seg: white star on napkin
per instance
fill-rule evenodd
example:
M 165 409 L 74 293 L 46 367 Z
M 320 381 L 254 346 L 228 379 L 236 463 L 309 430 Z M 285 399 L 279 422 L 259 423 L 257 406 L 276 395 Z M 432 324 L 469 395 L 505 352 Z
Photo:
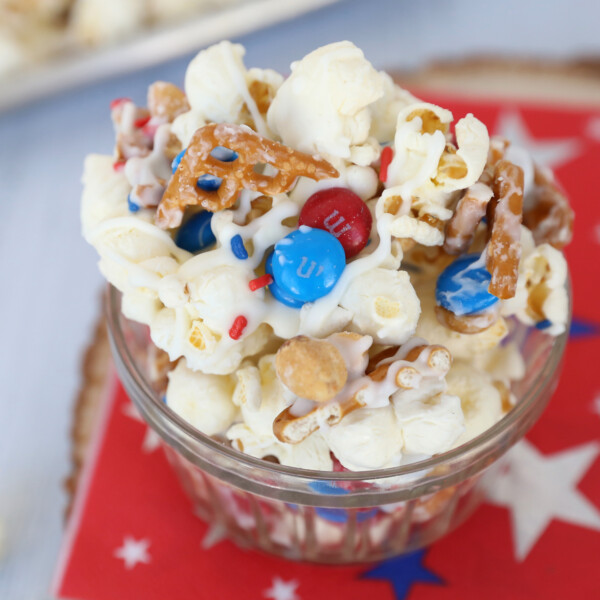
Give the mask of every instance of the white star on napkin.
M 124 561 L 125 568 L 130 570 L 140 563 L 150 564 L 150 556 L 148 552 L 150 541 L 145 539 L 137 540 L 130 536 L 125 536 L 124 541 L 122 546 L 115 550 L 114 556 Z
M 580 151 L 580 141 L 576 138 L 552 139 L 537 140 L 532 137 L 520 113 L 515 110 L 501 113 L 495 128 L 495 133 L 510 140 L 512 145 L 524 148 L 531 154 L 533 159 L 537 164 L 554 169 L 572 160 Z
M 273 580 L 271 588 L 265 591 L 264 596 L 273 600 L 299 600 L 299 598 L 296 594 L 296 590 L 299 584 L 298 582 L 294 580 L 287 582 L 276 576 Z
M 160 437 L 151 427 L 147 426 L 142 444 L 142 451 L 145 453 L 151 453 L 160 446 Z M 127 416 L 138 422 L 146 424 L 144 420 L 135 406 L 132 402 L 127 402 L 123 408 L 123 413 Z
M 491 503 L 508 507 L 511 512 L 511 517 L 515 555 L 518 561 L 523 561 L 554 518 L 573 524 L 600 531 L 600 510 L 576 488 L 578 484 L 600 453 L 600 444 L 593 442 L 549 455 L 543 455 L 529 441 L 523 440 L 510 451 L 501 467 L 491 473 L 487 481 L 488 499 Z

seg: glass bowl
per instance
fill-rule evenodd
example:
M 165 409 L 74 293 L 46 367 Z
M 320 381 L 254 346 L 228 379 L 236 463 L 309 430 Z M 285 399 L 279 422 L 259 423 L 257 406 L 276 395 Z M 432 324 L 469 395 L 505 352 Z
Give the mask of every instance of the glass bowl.
M 106 300 L 106 313 L 112 350 L 118 373 L 129 396 L 149 425 L 160 435 L 168 458 L 193 503 L 195 513 L 208 522 L 220 525 L 231 539 L 242 547 L 258 549 L 291 559 L 340 564 L 380 560 L 412 551 L 435 541 L 462 523 L 475 509 L 483 495 L 482 473 L 520 439 L 540 416 L 557 385 L 567 334 L 553 338 L 536 329 L 512 322 L 510 338 L 521 348 L 525 361 L 525 377 L 511 387 L 518 402 L 497 424 L 464 445 L 430 459 L 397 468 L 362 472 L 321 472 L 289 467 L 248 456 L 198 431 L 165 405 L 150 379 L 147 359 L 150 341 L 147 327 L 126 319 L 121 312 L 121 294 L 109 285 Z

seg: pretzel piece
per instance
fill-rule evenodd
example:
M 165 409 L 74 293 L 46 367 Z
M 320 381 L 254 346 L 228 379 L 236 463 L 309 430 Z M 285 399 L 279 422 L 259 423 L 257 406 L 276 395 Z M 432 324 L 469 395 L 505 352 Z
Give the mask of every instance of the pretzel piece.
M 305 415 L 299 416 L 294 415 L 292 407 L 288 407 L 277 416 L 273 424 L 273 432 L 280 441 L 293 444 L 301 442 L 323 424 L 330 426 L 337 424 L 350 412 L 365 406 L 365 401 L 361 392 L 368 386 L 364 386 L 352 396 L 345 401 L 321 404 Z M 448 350 L 442 346 L 436 345 L 428 346 L 422 345 L 411 349 L 401 361 L 412 362 L 422 359 L 430 370 L 430 374 L 440 377 L 445 376 L 451 365 L 451 356 Z M 397 387 L 401 389 L 413 389 L 418 386 L 424 374 L 418 369 L 418 365 L 400 365 L 394 376 L 394 380 Z M 378 366 L 366 375 L 374 382 L 381 382 L 388 376 L 388 372 L 392 365 L 400 361 L 395 361 Z M 390 359 L 391 348 L 379 353 Z
M 348 414 L 365 405 L 355 395 L 343 402 L 333 402 L 320 405 L 307 414 L 302 416 L 296 416 L 292 414 L 291 407 L 287 408 L 276 417 L 273 423 L 273 431 L 276 437 L 282 442 L 293 444 L 299 443 L 305 439 L 315 431 L 323 424 L 330 426 L 337 424 Z
M 445 377 L 450 368 L 452 360 L 450 353 L 445 347 L 438 345 L 420 345 L 411 349 L 401 361 L 414 362 L 423 358 L 433 375 Z M 418 386 L 422 377 L 422 373 L 415 367 L 408 365 L 403 365 L 398 370 L 395 376 L 396 385 L 400 388 L 407 389 L 413 389 Z M 369 377 L 374 381 L 382 381 L 386 376 L 391 366 L 395 361 L 390 362 L 378 365 L 373 371 L 369 373 Z M 383 352 L 389 354 L 389 349 Z
M 501 299 L 507 299 L 515 296 L 521 252 L 520 238 L 521 230 L 524 178 L 523 170 L 509 161 L 502 159 L 496 164 L 493 183 L 494 197 L 493 201 L 488 204 L 488 223 L 490 227 L 491 235 L 487 248 L 486 261 L 486 267 L 492 276 L 488 291 L 495 296 Z
M 439 322 L 447 328 L 462 334 L 475 334 L 484 331 L 490 327 L 497 321 L 499 314 L 498 310 L 489 309 L 480 313 L 457 316 L 450 311 L 438 305 L 435 309 L 436 316 Z
M 446 253 L 453 255 L 463 254 L 467 251 L 473 240 L 478 225 L 486 213 L 486 207 L 493 194 L 489 186 L 479 182 L 469 187 L 459 202 L 453 215 L 446 225 L 445 238 L 443 248 Z
M 339 177 L 339 173 L 331 164 L 323 159 L 300 152 L 263 137 L 246 127 L 230 124 L 217 124 L 213 123 L 197 130 L 166 190 L 157 211 L 156 224 L 163 229 L 179 227 L 186 207 L 199 204 L 206 210 L 213 212 L 230 207 L 235 203 L 240 190 L 249 189 L 271 196 L 288 191 L 300 175 L 318 181 L 325 178 Z M 197 179 L 204 174 L 209 174 L 223 179 L 217 191 L 207 191 L 197 187 Z M 237 153 L 237 159 L 229 162 L 220 161 L 210 155 L 215 146 L 223 146 Z M 255 172 L 255 167 L 261 164 L 270 165 L 279 171 L 273 176 Z
M 190 110 L 190 105 L 184 92 L 174 84 L 166 82 L 157 81 L 148 88 L 147 103 L 151 116 L 164 119 L 168 122 L 172 122 L 176 117 Z
M 560 250 L 571 241 L 573 229 L 574 214 L 565 195 L 561 191 L 550 174 L 536 165 L 534 171 L 534 178 L 535 186 L 531 196 L 532 201 L 524 208 L 523 217 L 523 222 L 532 232 L 536 245 L 547 243 Z

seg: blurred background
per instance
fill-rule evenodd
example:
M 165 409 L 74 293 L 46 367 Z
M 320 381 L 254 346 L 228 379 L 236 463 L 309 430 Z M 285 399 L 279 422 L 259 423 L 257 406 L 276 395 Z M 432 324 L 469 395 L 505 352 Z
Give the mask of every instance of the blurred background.
M 584 60 L 586 70 L 600 79 L 600 3 L 596 0 L 559 1 L 510 0 L 494 3 L 471 0 L 303 0 L 173 0 L 164 3 L 157 0 L 0 0 L 0 248 L 1 314 L 0 379 L 4 387 L 0 399 L 0 597 L 9 600 L 38 600 L 50 597 L 47 590 L 60 545 L 67 497 L 61 484 L 69 472 L 69 433 L 73 402 L 80 384 L 81 358 L 98 318 L 102 279 L 96 267 L 96 254 L 80 237 L 79 214 L 80 178 L 84 156 L 89 152 L 111 153 L 114 138 L 108 108 L 112 98 L 127 95 L 142 105 L 148 84 L 159 79 L 182 85 L 186 64 L 199 48 L 227 36 L 246 46 L 246 66 L 271 67 L 287 74 L 290 63 L 323 44 L 347 38 L 356 43 L 377 68 L 415 72 L 432 62 L 488 57 L 550 61 Z

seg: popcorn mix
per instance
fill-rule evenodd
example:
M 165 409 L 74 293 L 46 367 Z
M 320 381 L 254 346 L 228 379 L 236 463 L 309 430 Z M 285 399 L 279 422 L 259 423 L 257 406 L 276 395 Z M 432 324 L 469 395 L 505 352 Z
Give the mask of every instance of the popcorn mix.
M 573 215 L 553 177 L 527 157 L 516 165 L 509 141 L 489 138 L 485 125 L 470 113 L 456 120 L 449 110 L 417 99 L 374 68 L 351 42 L 330 43 L 293 64 L 287 80 L 272 71 L 244 67 L 242 46 L 223 42 L 201 52 L 188 66 L 184 90 L 163 81 L 150 86 L 146 108 L 122 97 L 111 105 L 116 137 L 114 156 L 89 156 L 85 161 L 82 219 L 84 237 L 99 251 L 101 273 L 122 292 L 124 315 L 149 326 L 152 342 L 168 355 L 167 405 L 197 429 L 251 456 L 307 469 L 364 471 L 404 465 L 448 451 L 485 431 L 513 407 L 511 383 L 523 377 L 523 360 L 511 336 L 518 321 L 553 336 L 564 333 L 568 320 L 567 267 L 560 249 L 571 239 Z

